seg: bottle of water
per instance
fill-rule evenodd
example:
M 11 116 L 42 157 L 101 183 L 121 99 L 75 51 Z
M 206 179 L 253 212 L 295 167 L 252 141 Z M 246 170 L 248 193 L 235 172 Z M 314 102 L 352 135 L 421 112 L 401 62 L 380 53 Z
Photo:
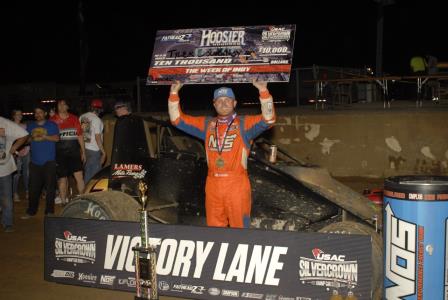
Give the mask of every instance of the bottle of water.
M 338 290 L 333 290 L 332 293 L 332 297 L 331 295 L 330 300 L 344 300 L 342 296 L 343 295 L 339 295 Z
M 349 291 L 345 299 L 346 300 L 356 300 L 358 299 L 354 294 L 352 291 Z

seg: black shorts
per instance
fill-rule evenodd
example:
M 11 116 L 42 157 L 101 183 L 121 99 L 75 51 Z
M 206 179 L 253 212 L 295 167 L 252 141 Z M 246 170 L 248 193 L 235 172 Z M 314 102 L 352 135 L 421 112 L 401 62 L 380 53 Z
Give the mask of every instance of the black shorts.
M 83 170 L 83 165 L 81 159 L 81 155 L 79 151 L 60 151 L 60 150 L 56 152 L 57 174 L 59 178 L 63 177 L 67 177 L 71 175 L 76 172 Z

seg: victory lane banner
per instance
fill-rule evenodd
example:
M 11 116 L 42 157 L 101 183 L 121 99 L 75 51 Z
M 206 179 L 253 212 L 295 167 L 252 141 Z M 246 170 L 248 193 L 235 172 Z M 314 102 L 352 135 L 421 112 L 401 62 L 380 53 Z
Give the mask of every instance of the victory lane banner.
M 250 82 L 254 79 L 272 82 L 289 82 L 293 54 L 295 25 L 273 25 L 268 26 L 255 26 L 165 30 L 157 31 L 151 64 L 148 72 L 147 85 L 170 84 L 177 80 L 184 83 L 199 84 L 232 83 Z
M 157 267 L 159 295 L 199 299 L 227 299 L 231 298 L 250 299 L 302 299 L 330 299 L 333 290 L 337 289 L 340 294 L 346 295 L 350 289 L 358 299 L 371 299 L 371 240 L 369 236 L 273 231 L 154 224 L 150 224 L 151 244 L 157 245 Z M 138 222 L 128 222 L 52 217 L 45 217 L 45 280 L 60 283 L 135 292 L 135 272 L 133 247 L 140 243 Z

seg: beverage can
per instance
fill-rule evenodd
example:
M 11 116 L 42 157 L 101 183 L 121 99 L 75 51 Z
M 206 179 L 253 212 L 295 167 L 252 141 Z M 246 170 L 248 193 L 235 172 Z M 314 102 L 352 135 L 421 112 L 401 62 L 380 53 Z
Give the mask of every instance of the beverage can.
M 277 160 L 277 146 L 275 145 L 270 145 L 269 162 L 271 163 L 275 163 Z

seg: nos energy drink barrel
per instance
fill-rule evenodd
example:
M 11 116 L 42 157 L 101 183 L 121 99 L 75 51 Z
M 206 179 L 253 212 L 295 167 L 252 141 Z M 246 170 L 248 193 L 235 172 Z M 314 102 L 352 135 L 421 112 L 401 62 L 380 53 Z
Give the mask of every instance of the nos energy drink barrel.
M 386 179 L 385 184 L 383 209 L 384 209 L 383 229 L 384 239 L 384 299 L 448 299 L 448 252 L 447 248 L 448 232 L 448 176 L 399 176 Z

